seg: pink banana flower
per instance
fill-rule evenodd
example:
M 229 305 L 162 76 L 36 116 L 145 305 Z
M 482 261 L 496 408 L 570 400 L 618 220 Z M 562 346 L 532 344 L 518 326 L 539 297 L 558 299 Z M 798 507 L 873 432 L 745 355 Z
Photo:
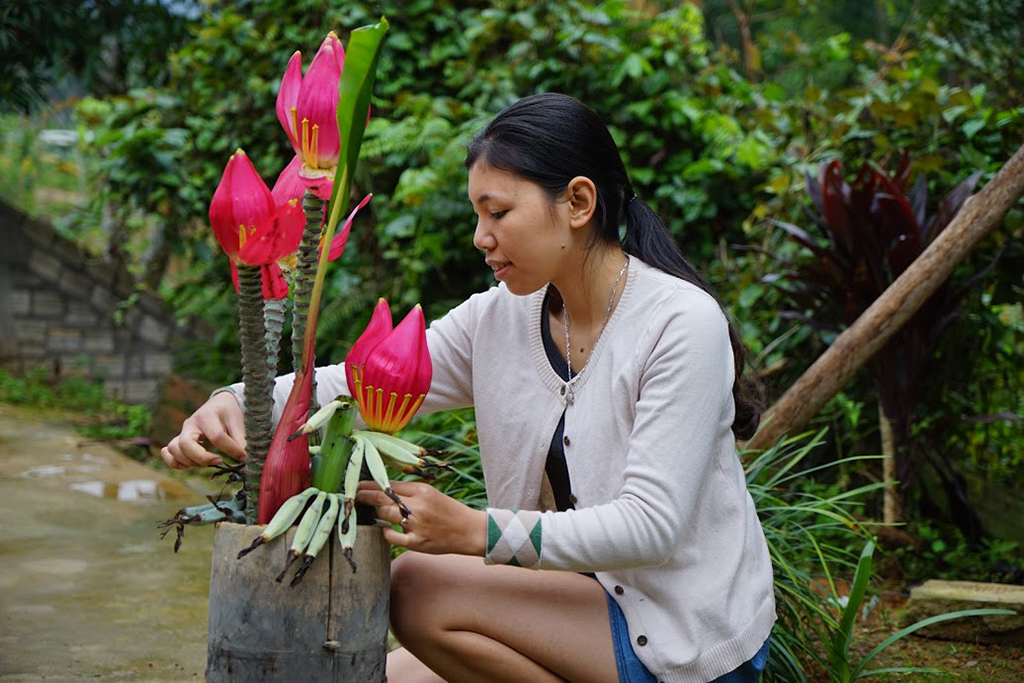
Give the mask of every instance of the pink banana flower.
M 380 299 L 366 329 L 349 352 L 345 361 L 348 386 L 359 407 L 360 413 L 370 429 L 390 434 L 401 429 L 409 422 L 422 403 L 431 383 L 432 367 L 426 340 L 424 315 L 421 306 L 415 306 L 400 324 L 393 329 L 389 306 L 385 300 Z
M 338 89 L 345 58 L 345 52 L 336 34 L 332 30 L 323 41 L 303 77 L 301 52 L 296 51 L 290 59 L 282 79 L 276 105 L 277 115 L 301 163 L 298 175 L 307 187 L 322 199 L 330 199 L 341 148 L 341 143 L 337 120 Z
M 248 265 L 268 265 L 295 251 L 301 239 L 305 218 L 296 200 L 290 200 L 278 205 L 269 190 L 244 152 L 240 148 L 230 158 L 210 204 L 209 219 L 217 241 L 233 263 Z

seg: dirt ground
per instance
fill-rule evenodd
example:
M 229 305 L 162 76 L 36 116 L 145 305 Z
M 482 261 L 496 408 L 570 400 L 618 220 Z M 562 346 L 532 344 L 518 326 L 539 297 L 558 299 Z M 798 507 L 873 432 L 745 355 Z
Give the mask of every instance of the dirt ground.
M 198 478 L 178 479 L 136 462 L 105 445 L 76 435 L 66 420 L 0 404 L 0 498 L 3 515 L 0 540 L 0 681 L 25 680 L 129 679 L 163 681 L 201 680 L 205 671 L 207 599 L 212 528 L 189 529 L 181 553 L 172 553 L 173 538 L 160 540 L 155 522 L 170 517 L 177 508 L 203 502 L 203 484 Z M 1021 683 L 1024 679 L 1024 648 L 932 640 L 913 636 L 898 642 L 873 661 L 869 669 L 916 665 L 949 671 L 967 683 Z M 854 662 L 900 627 L 905 600 L 896 593 L 883 593 L 883 599 L 865 623 L 858 623 L 853 644 Z M 885 675 L 873 680 L 941 681 L 950 677 L 919 674 Z
M 956 680 L 968 683 L 1024 683 L 1024 647 L 1017 646 L 976 644 L 927 638 L 911 635 L 895 643 L 873 659 L 867 669 L 881 669 L 895 667 L 921 667 L 945 671 L 956 676 Z M 906 599 L 897 593 L 883 592 L 878 606 L 869 616 L 866 622 L 859 622 L 854 632 L 851 661 L 857 663 L 886 638 L 903 627 L 903 615 Z M 881 674 L 870 679 L 877 681 L 953 681 L 950 675 L 914 673 L 910 674 Z
M 204 502 L 202 493 L 101 443 L 82 438 L 69 427 L 66 419 L 0 404 L 0 498 L 3 516 L 0 538 L 0 681 L 15 680 L 201 680 L 205 669 L 208 590 L 212 528 L 190 529 L 181 552 L 173 554 L 173 537 L 161 541 L 156 525 L 180 507 Z

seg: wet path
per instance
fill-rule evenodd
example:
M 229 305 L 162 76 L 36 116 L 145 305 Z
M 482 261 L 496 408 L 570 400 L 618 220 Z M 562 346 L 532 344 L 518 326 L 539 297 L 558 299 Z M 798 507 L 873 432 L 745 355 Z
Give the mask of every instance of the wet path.
M 134 679 L 139 680 L 201 680 L 205 671 L 208 585 L 212 528 L 189 529 L 180 553 L 173 554 L 173 532 L 161 542 L 155 524 L 183 506 L 204 502 L 202 494 L 99 443 L 87 441 L 58 421 L 47 421 L 26 410 L 0 405 L 0 680 Z

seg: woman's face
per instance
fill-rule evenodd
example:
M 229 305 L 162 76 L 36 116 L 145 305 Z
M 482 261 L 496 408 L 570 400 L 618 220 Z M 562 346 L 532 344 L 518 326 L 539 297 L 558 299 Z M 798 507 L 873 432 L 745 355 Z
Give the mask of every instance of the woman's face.
M 468 194 L 478 218 L 473 245 L 485 252 L 486 263 L 493 269 L 495 278 L 505 283 L 511 292 L 518 295 L 530 294 L 552 281 L 563 271 L 569 254 L 570 232 L 567 202 L 552 202 L 546 191 L 535 183 L 509 172 L 495 168 L 481 161 L 474 164 L 469 170 Z

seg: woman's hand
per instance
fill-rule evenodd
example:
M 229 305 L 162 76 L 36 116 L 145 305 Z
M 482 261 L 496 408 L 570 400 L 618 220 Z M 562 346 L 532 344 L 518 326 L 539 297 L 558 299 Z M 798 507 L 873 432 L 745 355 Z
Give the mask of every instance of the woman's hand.
M 217 465 L 222 463 L 221 457 L 206 450 L 203 446 L 207 443 L 218 448 L 227 455 L 240 461 L 245 460 L 244 416 L 233 394 L 226 391 L 214 395 L 182 423 L 181 433 L 161 450 L 161 456 L 170 469 L 184 470 L 193 467 Z
M 405 547 L 411 550 L 433 554 L 455 553 L 465 555 L 484 556 L 486 551 L 486 513 L 469 507 L 438 491 L 430 485 L 419 482 L 392 482 L 392 489 L 412 513 L 404 522 L 400 510 L 374 482 L 362 481 L 356 497 L 357 502 L 377 507 L 377 517 L 385 521 L 402 526 L 403 533 L 388 527 L 383 530 L 385 539 L 394 545 Z

